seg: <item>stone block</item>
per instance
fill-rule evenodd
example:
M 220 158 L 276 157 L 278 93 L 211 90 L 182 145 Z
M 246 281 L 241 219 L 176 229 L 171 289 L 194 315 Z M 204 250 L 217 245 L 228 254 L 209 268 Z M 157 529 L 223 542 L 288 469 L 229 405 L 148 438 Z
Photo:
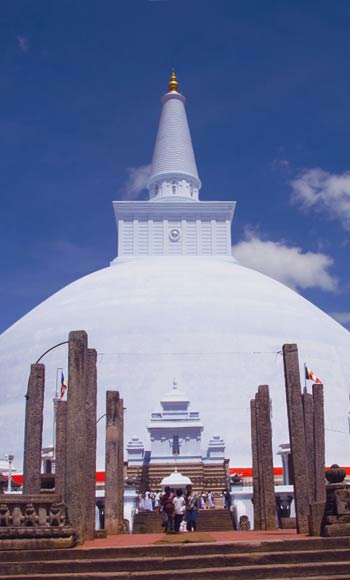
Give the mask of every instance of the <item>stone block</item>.
M 350 489 L 339 489 L 335 491 L 336 509 L 338 515 L 349 515 L 350 513 Z
M 325 502 L 323 501 L 318 502 L 312 501 L 310 504 L 310 513 L 309 520 L 310 536 L 320 536 L 322 532 L 324 522 L 325 514 Z
M 289 517 L 287 518 L 281 518 L 280 521 L 281 529 L 296 529 L 296 518 L 294 517 Z
M 344 524 L 340 523 L 337 524 L 327 525 L 326 524 L 324 535 L 327 537 L 329 537 L 350 536 L 350 525 L 345 523 Z

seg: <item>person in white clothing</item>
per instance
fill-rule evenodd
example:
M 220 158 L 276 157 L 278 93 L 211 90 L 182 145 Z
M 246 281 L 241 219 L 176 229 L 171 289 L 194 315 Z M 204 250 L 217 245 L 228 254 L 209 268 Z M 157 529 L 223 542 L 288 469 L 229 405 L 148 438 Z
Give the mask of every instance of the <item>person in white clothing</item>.
M 147 511 L 153 511 L 153 507 L 152 502 L 151 495 L 149 491 L 148 490 L 145 494 L 144 504 L 144 508 L 143 509 Z
M 181 489 L 177 489 L 176 494 L 173 500 L 175 513 L 174 522 L 174 529 L 176 533 L 179 533 L 181 524 L 185 510 L 185 500 L 183 496 L 183 493 Z
M 207 505 L 208 509 L 212 509 L 215 508 L 215 504 L 213 494 L 211 491 L 209 491 L 207 497 Z
M 160 491 L 157 490 L 155 494 L 155 508 L 158 512 L 160 508 L 160 495 L 161 497 Z

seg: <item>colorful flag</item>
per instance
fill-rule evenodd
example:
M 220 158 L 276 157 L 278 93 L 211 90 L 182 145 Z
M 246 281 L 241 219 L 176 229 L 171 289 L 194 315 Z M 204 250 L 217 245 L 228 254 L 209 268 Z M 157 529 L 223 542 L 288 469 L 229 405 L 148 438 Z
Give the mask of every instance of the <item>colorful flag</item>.
M 60 398 L 63 398 L 68 387 L 68 386 L 65 380 L 63 372 L 61 372 L 61 383 L 60 394 Z
M 305 364 L 305 376 L 306 380 L 311 380 L 315 383 L 319 383 L 322 384 L 322 382 Z

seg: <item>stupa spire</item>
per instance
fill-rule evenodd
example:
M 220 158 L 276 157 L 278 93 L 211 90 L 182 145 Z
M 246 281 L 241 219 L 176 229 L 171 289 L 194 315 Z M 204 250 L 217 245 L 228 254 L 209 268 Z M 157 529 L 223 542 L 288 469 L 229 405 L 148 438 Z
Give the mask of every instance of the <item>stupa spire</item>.
M 179 84 L 177 80 L 174 68 L 172 70 L 171 76 L 169 81 L 168 86 L 170 92 L 177 92 L 178 90 Z
M 152 161 L 151 174 L 148 184 L 151 201 L 164 200 L 198 200 L 198 194 L 201 184 L 198 175 L 185 108 L 185 97 L 178 90 L 180 86 L 173 68 L 168 85 L 169 91 L 162 98 L 162 109 Z

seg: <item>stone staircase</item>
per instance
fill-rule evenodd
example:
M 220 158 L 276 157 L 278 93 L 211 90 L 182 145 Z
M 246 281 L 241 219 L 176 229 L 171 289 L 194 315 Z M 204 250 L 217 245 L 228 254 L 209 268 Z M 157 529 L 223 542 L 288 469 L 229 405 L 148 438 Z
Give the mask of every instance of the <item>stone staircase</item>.
M 197 515 L 197 529 L 204 532 L 217 531 L 231 531 L 234 529 L 232 517 L 230 510 L 218 509 L 205 509 L 199 511 Z
M 217 578 L 231 580 L 279 580 L 284 579 L 323 580 L 327 579 L 340 580 L 350 579 L 350 538 L 310 538 L 281 540 L 221 543 L 152 545 L 140 547 L 118 547 L 60 550 L 12 551 L 0 552 L 0 578 L 8 580 L 91 580 L 137 579 L 157 580 L 179 580 L 185 578 L 197 578 L 201 580 L 212 580 Z
M 228 468 L 227 461 L 216 464 L 204 464 L 203 462 L 191 463 L 181 463 L 180 459 L 176 463 L 170 464 L 155 464 L 147 460 L 142 467 L 128 466 L 127 471 L 127 476 L 136 479 L 136 487 L 142 492 L 149 490 L 154 492 L 161 489 L 160 484 L 163 478 L 167 476 L 176 469 L 184 475 L 190 477 L 193 484 L 193 490 L 197 493 L 212 491 L 215 497 L 220 498 L 223 491 L 227 486 Z
M 139 511 L 135 516 L 133 524 L 133 534 L 159 533 L 164 531 L 161 525 L 162 521 L 162 514 L 157 511 Z
M 228 510 L 218 509 L 204 509 L 202 510 L 198 510 L 197 517 L 197 530 L 202 532 L 219 531 L 233 531 L 233 526 L 231 514 Z M 162 521 L 162 514 L 156 511 L 152 512 L 148 511 L 142 511 L 135 515 L 133 530 L 133 534 L 142 533 L 158 533 L 164 531 L 161 525 Z

